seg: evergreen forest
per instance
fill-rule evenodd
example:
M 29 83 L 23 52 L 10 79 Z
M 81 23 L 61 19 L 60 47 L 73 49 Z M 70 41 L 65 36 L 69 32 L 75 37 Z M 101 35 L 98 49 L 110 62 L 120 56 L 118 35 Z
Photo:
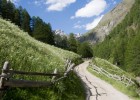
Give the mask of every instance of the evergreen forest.
M 127 71 L 136 75 L 136 76 L 140 75 L 140 0 L 136 0 L 135 3 L 128 14 L 126 16 L 122 22 L 114 28 L 108 36 L 107 35 L 105 39 L 103 42 L 96 44 L 93 48 L 94 56 L 95 56 L 108 60 L 114 64 L 115 64 L 121 68 Z

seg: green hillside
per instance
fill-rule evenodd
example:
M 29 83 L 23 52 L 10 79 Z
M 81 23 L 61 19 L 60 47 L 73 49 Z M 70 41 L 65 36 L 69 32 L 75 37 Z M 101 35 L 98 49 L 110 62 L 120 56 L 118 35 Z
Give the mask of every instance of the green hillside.
M 139 76 L 140 74 L 140 9 L 140 0 L 135 0 L 135 3 L 128 14 L 126 16 L 124 20 L 118 25 L 114 28 L 108 36 L 107 35 L 105 39 L 102 43 L 98 43 L 95 47 L 94 45 L 94 55 L 101 58 L 106 59 L 115 64 L 121 68 L 125 70 L 130 73 L 134 74 L 135 76 Z
M 88 68 L 89 72 L 90 72 L 94 75 L 105 81 L 110 84 L 115 88 L 125 94 L 129 96 L 129 98 L 131 98 L 133 100 L 140 100 L 140 96 L 138 90 L 139 92 L 138 88 L 139 89 L 137 85 L 134 83 L 128 84 L 131 83 L 127 81 L 129 80 L 124 79 L 124 80 L 122 79 L 121 81 L 116 79 L 115 77 L 122 77 L 120 76 L 124 77 L 123 76 L 127 77 L 127 78 L 132 80 L 134 82 L 135 82 L 134 79 L 135 80 L 134 76 L 129 73 L 128 73 L 120 68 L 118 66 L 114 65 L 106 60 L 98 58 L 96 58 L 92 59 L 92 60 L 89 67 Z M 96 67 L 99 69 L 95 69 L 97 68 L 92 65 L 98 66 Z M 111 76 L 108 76 L 109 75 Z
M 27 34 L 29 33 L 24 32 L 17 27 L 19 26 L 16 26 L 10 22 L 4 20 L 0 18 L 0 65 L 2 66 L 5 61 L 9 61 L 10 62 L 10 66 L 15 70 L 27 71 L 46 72 L 51 72 L 56 68 L 58 68 L 59 72 L 63 72 L 64 70 L 64 66 L 65 60 L 66 58 L 70 59 L 74 62 L 76 63 L 81 60 L 80 56 L 72 52 L 66 51 L 47 44 L 45 44 L 34 39 Z M 21 89 L 22 88 L 9 89 L 6 92 L 3 98 L 5 100 L 16 100 L 66 100 L 72 100 L 77 99 L 75 100 L 80 100 L 84 99 L 83 89 L 79 84 L 80 81 L 78 79 L 73 73 L 70 73 L 70 77 L 68 77 L 58 84 L 57 85 L 50 88 L 32 88 L 34 89 L 29 88 L 25 88 Z M 48 78 L 44 77 L 32 77 L 24 76 L 26 77 L 20 76 L 15 76 L 15 78 L 25 79 L 32 80 L 43 80 L 47 82 Z

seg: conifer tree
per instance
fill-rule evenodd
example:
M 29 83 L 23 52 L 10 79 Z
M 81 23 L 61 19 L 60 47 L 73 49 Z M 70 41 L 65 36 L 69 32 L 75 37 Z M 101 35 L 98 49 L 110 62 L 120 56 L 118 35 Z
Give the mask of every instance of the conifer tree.
M 13 23 L 14 21 L 14 17 L 15 7 L 13 3 L 9 0 L 7 3 L 7 19 L 10 19 Z
M 36 18 L 34 18 L 34 23 L 35 21 L 33 29 L 33 37 L 40 41 L 53 45 L 54 43 L 54 35 L 51 28 L 50 24 L 45 24 L 47 23 L 43 22 L 43 20 L 38 17 Z
M 17 8 L 14 13 L 14 23 L 19 26 L 20 26 L 20 12 Z
M 68 41 L 68 47 L 70 51 L 77 52 L 77 42 L 73 33 L 70 33 Z
M 77 49 L 77 53 L 83 57 L 84 58 L 88 58 L 93 56 L 91 47 L 90 46 L 88 42 L 84 42 L 84 43 L 79 44 Z
M 0 18 L 2 15 L 2 0 L 0 0 Z
M 7 0 L 1 0 L 1 10 L 2 16 L 5 20 L 6 19 L 8 15 L 6 14 L 8 13 L 7 6 Z
M 30 24 L 30 16 L 26 10 L 25 9 L 22 11 L 22 15 L 23 19 L 22 22 L 21 27 L 24 31 L 29 33 L 30 34 L 31 33 Z

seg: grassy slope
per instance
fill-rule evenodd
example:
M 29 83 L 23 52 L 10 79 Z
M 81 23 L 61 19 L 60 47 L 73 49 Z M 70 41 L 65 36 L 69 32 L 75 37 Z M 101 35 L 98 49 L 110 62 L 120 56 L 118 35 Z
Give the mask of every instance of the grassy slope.
M 50 45 L 42 43 L 36 40 L 31 37 L 26 33 L 21 30 L 16 26 L 7 21 L 4 20 L 0 18 L 0 65 L 2 66 L 5 61 L 7 60 L 9 61 L 12 68 L 16 70 L 34 71 L 43 72 L 51 72 L 55 69 L 53 68 L 58 68 L 59 72 L 64 71 L 64 66 L 65 58 L 68 58 L 74 61 L 79 60 L 80 56 L 74 53 L 60 49 Z M 76 76 L 72 73 L 70 75 L 72 79 L 72 85 L 70 81 L 68 84 L 69 78 L 65 79 L 65 81 L 61 82 L 60 81 L 60 85 L 56 85 L 56 87 L 53 87 L 44 89 L 40 88 L 30 89 L 25 89 L 27 88 L 21 89 L 18 88 L 14 89 L 10 89 L 10 91 L 5 93 L 4 99 L 19 99 L 23 100 L 26 99 L 41 100 L 45 99 L 45 100 L 49 99 L 50 100 L 62 99 L 62 97 L 64 97 L 63 99 L 78 99 L 78 98 L 82 99 L 83 97 L 83 91 L 79 92 L 80 91 L 77 91 L 82 89 L 82 87 L 83 86 L 74 87 L 71 86 L 74 84 L 77 86 L 76 82 L 80 82 L 79 81 Z M 50 78 L 42 77 L 32 77 L 24 76 L 26 77 L 20 76 L 15 76 L 15 78 L 29 79 L 32 80 L 47 80 Z M 66 91 L 67 86 L 69 86 L 69 90 L 73 90 L 70 92 L 71 91 Z M 75 88 L 77 90 L 75 94 L 75 96 L 73 93 Z
M 136 93 L 137 87 L 136 85 L 126 87 L 123 83 L 120 82 L 109 78 L 101 74 L 98 74 L 94 71 L 93 71 L 92 67 L 88 67 L 88 69 L 91 73 L 100 78 L 104 80 L 113 86 L 120 91 L 126 94 L 131 98 L 135 100 L 140 100 L 138 94 Z M 132 80 L 134 79 L 133 75 L 131 75 L 128 73 L 124 71 L 118 67 L 103 59 L 98 58 L 94 58 L 96 59 L 92 60 L 92 63 L 99 67 L 100 67 L 108 71 L 109 73 L 119 75 L 119 76 L 124 75 L 130 78 L 132 78 Z

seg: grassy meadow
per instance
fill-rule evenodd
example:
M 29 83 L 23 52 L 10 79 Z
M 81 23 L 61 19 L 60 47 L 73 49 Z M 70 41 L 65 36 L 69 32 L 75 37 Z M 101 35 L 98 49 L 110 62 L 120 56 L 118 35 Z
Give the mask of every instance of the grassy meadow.
M 76 63 L 80 61 L 81 61 L 81 57 L 78 55 L 72 52 L 63 50 L 59 48 L 40 42 L 29 36 L 28 33 L 24 32 L 18 28 L 19 27 L 15 25 L 10 22 L 11 21 L 6 21 L 0 18 L 0 64 L 1 68 L 6 60 L 10 62 L 10 67 L 15 70 L 27 71 L 44 72 L 53 72 L 54 69 L 57 68 L 59 72 L 64 72 L 65 59 L 70 59 L 74 62 Z M 80 82 L 74 73 L 71 72 L 67 78 L 61 81 L 57 84 L 56 85 L 49 88 L 48 87 L 44 88 L 10 88 L 6 91 L 4 97 L 1 99 L 6 100 L 56 100 L 80 100 L 84 99 L 84 95 L 83 88 L 79 83 Z M 46 81 L 50 79 L 46 77 L 37 77 L 31 76 L 33 77 L 17 75 L 19 76 L 13 76 L 13 78 L 31 80 L 35 80 Z

